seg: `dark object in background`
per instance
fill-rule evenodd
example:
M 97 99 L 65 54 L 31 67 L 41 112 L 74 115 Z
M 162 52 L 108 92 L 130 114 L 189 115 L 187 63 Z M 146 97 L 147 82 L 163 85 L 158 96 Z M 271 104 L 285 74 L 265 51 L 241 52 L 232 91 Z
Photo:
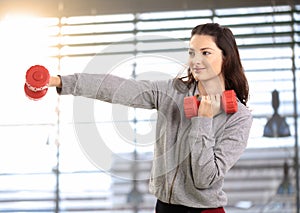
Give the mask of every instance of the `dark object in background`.
M 280 104 L 279 98 L 279 94 L 277 90 L 274 90 L 272 93 L 272 106 L 274 110 L 274 114 L 273 115 L 268 121 L 264 129 L 264 132 L 263 136 L 266 137 L 287 137 L 291 135 L 290 132 L 288 124 L 286 122 L 285 117 L 280 116 L 278 113 L 279 104 Z

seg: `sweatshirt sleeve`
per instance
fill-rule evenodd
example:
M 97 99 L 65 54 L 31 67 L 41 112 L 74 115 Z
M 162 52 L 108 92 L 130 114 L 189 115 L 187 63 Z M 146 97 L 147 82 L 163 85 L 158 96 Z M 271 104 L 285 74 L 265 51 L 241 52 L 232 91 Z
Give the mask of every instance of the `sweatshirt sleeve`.
M 111 75 L 95 74 L 80 73 L 80 74 L 69 75 L 65 76 L 61 76 L 62 84 L 61 91 L 58 92 L 62 95 L 66 95 L 68 94 L 76 96 L 81 96 L 96 99 L 107 102 L 112 103 L 120 104 L 128 106 L 149 109 L 153 109 L 158 107 L 158 100 L 160 92 L 165 89 L 165 83 L 157 81 L 158 82 L 144 81 L 138 81 L 131 79 L 126 79 Z
M 192 118 L 192 127 L 189 136 L 189 140 L 191 151 L 191 156 L 192 174 L 194 181 L 196 187 L 200 189 L 210 188 L 215 183 L 223 179 L 228 170 L 236 163 L 246 148 L 250 130 L 252 123 L 252 117 L 248 109 L 244 109 L 232 115 L 228 115 L 229 117 L 222 129 L 223 132 L 219 138 L 215 138 L 213 123 L 214 119 L 203 117 L 196 117 Z

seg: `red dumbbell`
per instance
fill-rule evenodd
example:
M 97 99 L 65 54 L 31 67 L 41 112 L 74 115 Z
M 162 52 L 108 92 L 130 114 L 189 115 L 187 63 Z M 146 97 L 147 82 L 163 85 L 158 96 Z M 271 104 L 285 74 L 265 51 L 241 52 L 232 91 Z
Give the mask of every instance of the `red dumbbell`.
M 237 112 L 238 107 L 237 104 L 236 95 L 234 91 L 235 90 L 227 90 L 223 92 L 221 100 L 222 107 L 227 114 L 232 114 L 236 112 Z M 184 98 L 184 110 L 185 116 L 189 119 L 198 115 L 198 109 L 200 105 L 200 100 L 198 100 L 196 96 L 190 96 Z
M 222 95 L 222 107 L 227 114 L 232 114 L 236 112 L 237 112 L 238 108 L 237 100 L 236 98 L 236 94 L 234 90 L 225 90 Z
M 26 81 L 24 86 L 24 90 L 27 97 L 33 100 L 38 100 L 45 96 L 48 90 L 48 85 L 50 77 L 48 70 L 43 66 L 39 65 L 34 65 L 27 70 L 26 75 Z

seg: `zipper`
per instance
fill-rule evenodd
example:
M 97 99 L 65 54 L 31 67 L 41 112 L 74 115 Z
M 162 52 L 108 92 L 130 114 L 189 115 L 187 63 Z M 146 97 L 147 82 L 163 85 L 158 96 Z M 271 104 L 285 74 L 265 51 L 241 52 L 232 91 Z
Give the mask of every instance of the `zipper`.
M 173 190 L 175 182 L 179 169 L 180 165 L 182 162 L 180 162 L 180 153 L 179 151 L 178 158 L 178 165 L 177 165 L 175 173 L 171 184 L 169 196 L 169 202 L 167 203 L 171 204 L 171 200 L 173 192 Z M 196 86 L 195 86 L 193 94 L 194 93 L 195 93 Z M 182 144 L 181 142 L 180 147 Z M 189 126 L 191 125 L 190 123 Z
M 176 171 L 174 175 L 170 189 L 169 200 L 169 204 L 171 204 L 171 200 L 173 191 L 174 183 L 175 183 L 175 179 L 176 179 L 179 168 L 179 165 L 177 165 Z

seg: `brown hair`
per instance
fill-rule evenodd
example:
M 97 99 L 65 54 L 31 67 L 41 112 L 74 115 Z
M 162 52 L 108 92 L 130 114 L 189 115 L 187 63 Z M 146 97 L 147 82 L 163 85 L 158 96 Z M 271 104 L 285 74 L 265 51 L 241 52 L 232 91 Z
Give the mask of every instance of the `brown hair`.
M 191 34 L 191 38 L 195 35 L 208 35 L 213 37 L 216 44 L 222 51 L 223 55 L 223 62 L 221 71 L 224 77 L 225 81 L 225 90 L 234 90 L 238 98 L 245 106 L 248 100 L 249 90 L 248 82 L 243 69 L 241 62 L 239 53 L 236 42 L 234 36 L 229 28 L 223 27 L 216 23 L 206 23 L 208 24 L 199 25 L 193 28 Z M 194 82 L 195 84 L 195 80 L 189 67 L 187 72 L 187 76 L 178 78 L 186 84 L 189 89 Z M 184 81 L 183 79 L 188 79 Z

